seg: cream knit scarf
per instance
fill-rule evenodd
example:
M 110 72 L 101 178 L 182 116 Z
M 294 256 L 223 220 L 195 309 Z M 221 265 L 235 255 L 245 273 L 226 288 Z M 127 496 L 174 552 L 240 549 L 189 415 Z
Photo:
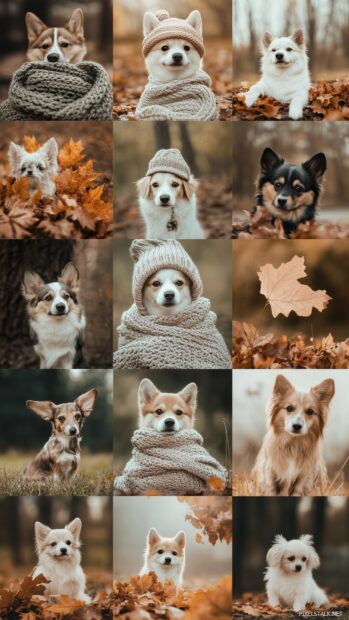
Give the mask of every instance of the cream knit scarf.
M 225 483 L 227 476 L 225 468 L 221 466 L 215 458 L 211 456 L 203 446 L 203 438 L 197 431 L 193 430 L 165 433 L 146 428 L 135 430 L 132 439 L 133 450 L 131 459 L 127 464 L 122 475 L 115 478 L 114 485 L 115 490 L 128 495 L 140 495 L 155 491 L 165 495 L 196 495 L 206 493 L 209 489 L 207 484 L 210 479 L 217 478 Z
M 200 69 L 195 76 L 190 78 L 179 80 L 175 80 L 165 84 L 151 78 L 145 88 L 142 94 L 136 110 L 136 117 L 139 119 L 156 121 L 157 120 L 179 121 L 194 120 L 202 121 L 218 119 L 215 96 L 211 89 L 211 81 L 209 75 Z
M 210 300 L 200 297 L 183 312 L 170 316 L 141 315 L 135 303 L 123 314 L 118 328 L 119 338 L 119 350 L 114 353 L 114 368 L 127 369 L 162 369 L 166 368 L 189 369 L 220 369 L 231 368 L 231 361 L 229 353 L 223 338 L 215 326 L 217 315 L 210 310 Z

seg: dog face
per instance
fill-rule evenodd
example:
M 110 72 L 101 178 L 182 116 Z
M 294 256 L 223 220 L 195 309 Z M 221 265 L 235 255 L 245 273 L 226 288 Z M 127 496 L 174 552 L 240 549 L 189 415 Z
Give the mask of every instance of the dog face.
M 44 556 L 48 559 L 61 562 L 75 558 L 80 546 L 79 537 L 82 525 L 80 519 L 76 518 L 62 529 L 52 529 L 38 521 L 35 524 L 35 533 L 37 553 L 40 557 Z
M 160 316 L 173 315 L 183 311 L 189 307 L 192 301 L 190 281 L 188 277 L 182 272 L 172 269 L 162 269 L 157 272 L 148 278 L 143 289 L 143 304 L 146 310 L 147 314 Z
M 82 61 L 86 54 L 83 23 L 83 13 L 81 9 L 76 9 L 65 26 L 60 28 L 48 28 L 35 14 L 28 12 L 26 15 L 26 24 L 28 39 L 28 44 L 27 57 L 29 61 L 43 61 L 55 63 L 60 62 L 78 63 Z
M 31 272 L 25 272 L 22 290 L 23 294 L 28 303 L 28 308 L 31 318 L 37 318 L 43 315 L 51 317 L 57 320 L 61 319 L 71 312 L 79 313 L 80 309 L 77 295 L 80 289 L 79 284 L 79 273 L 76 267 L 71 263 L 67 263 L 62 272 L 57 282 L 46 284 L 38 274 Z
M 257 197 L 258 203 L 265 207 L 274 216 L 288 222 L 298 222 L 313 219 L 321 190 L 321 181 L 326 168 L 326 156 L 322 153 L 318 153 L 310 159 L 299 165 L 287 163 L 276 153 L 271 148 L 265 148 L 261 158 L 261 171 L 257 181 Z
M 164 569 L 174 567 L 179 568 L 183 566 L 185 550 L 185 533 L 181 530 L 174 538 L 169 538 L 161 537 L 155 528 L 150 528 L 147 539 L 147 546 L 145 556 L 151 566 L 154 566 L 154 569 L 160 568 Z
M 35 152 L 29 153 L 21 146 L 11 142 L 9 147 L 8 156 L 10 164 L 10 175 L 17 179 L 25 177 L 29 178 L 32 184 L 39 186 L 43 185 L 48 177 L 50 178 L 56 176 L 58 172 L 58 146 L 55 138 L 50 138 L 46 143 Z
M 184 389 L 177 393 L 161 393 L 149 379 L 145 378 L 140 383 L 138 394 L 139 422 L 139 427 L 148 428 L 161 432 L 176 432 L 184 429 L 188 430 L 193 428 L 195 415 L 197 396 L 197 387 L 195 383 L 188 384 Z
M 274 38 L 271 34 L 267 32 L 264 34 L 263 41 L 264 61 L 266 65 L 275 67 L 277 71 L 282 71 L 304 66 L 306 55 L 303 31 L 299 29 L 290 37 L 286 37 Z
M 184 200 L 189 201 L 192 197 L 197 188 L 198 184 L 196 180 L 192 178 L 188 181 L 182 179 L 171 173 L 166 173 L 160 172 L 140 179 L 137 183 L 138 194 L 143 198 L 150 201 L 157 206 L 164 208 L 177 206 L 180 201 Z
M 279 568 L 280 571 L 287 575 L 298 573 L 303 573 L 318 568 L 320 564 L 320 560 L 318 555 L 313 547 L 313 540 L 311 535 L 303 535 L 298 539 L 287 541 L 282 535 L 277 535 L 273 545 L 269 550 L 267 554 L 267 562 L 269 566 Z

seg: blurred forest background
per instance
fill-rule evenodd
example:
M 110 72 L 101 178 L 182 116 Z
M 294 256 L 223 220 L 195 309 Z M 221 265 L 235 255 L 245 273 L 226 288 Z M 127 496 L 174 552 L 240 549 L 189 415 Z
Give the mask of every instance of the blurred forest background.
M 189 371 L 180 370 L 168 371 L 164 370 L 156 371 L 133 371 L 118 371 L 114 376 L 114 470 L 117 475 L 121 474 L 127 462 L 131 457 L 131 436 L 138 426 L 138 389 L 140 381 L 147 376 L 161 392 L 178 392 L 191 382 L 195 382 L 198 387 L 198 396 L 195 429 L 203 435 L 205 448 L 221 463 L 230 471 L 231 465 L 231 372 L 218 370 L 208 371 Z
M 214 238 L 229 238 L 232 207 L 231 182 L 231 150 L 232 146 L 231 133 L 219 122 L 162 122 L 157 122 L 117 124 L 114 128 L 114 169 L 115 187 L 114 192 L 115 236 L 122 238 L 144 238 L 145 227 L 139 209 L 135 182 L 146 175 L 149 161 L 159 149 L 178 148 L 191 169 L 192 175 L 200 181 L 197 197 L 198 216 L 208 236 Z
M 46 24 L 51 27 L 58 27 L 63 25 L 69 20 L 72 13 L 78 7 L 83 9 L 84 15 L 84 26 L 87 49 L 85 60 L 100 62 L 112 77 L 113 58 L 112 43 L 112 0 L 79 0 L 78 4 L 75 0 L 67 0 L 63 2 L 58 0 L 18 0 L 14 2 L 10 0 L 0 0 L 0 22 L 2 26 L 0 42 L 0 100 L 5 99 L 12 75 L 26 61 L 27 39 L 25 20 L 25 15 L 27 11 L 33 12 Z
M 233 63 L 234 85 L 238 86 L 243 81 L 253 82 L 259 78 L 260 45 L 264 32 L 269 31 L 275 36 L 286 36 L 293 33 L 300 26 L 304 31 L 310 59 L 310 68 L 313 81 L 348 77 L 349 57 L 349 6 L 347 0 L 234 0 L 233 5 L 234 22 L 233 27 L 234 58 Z
M 186 19 L 190 12 L 195 9 L 200 10 L 203 20 L 203 31 L 205 47 L 204 68 L 210 76 L 212 80 L 213 89 L 218 98 L 218 105 L 221 121 L 231 117 L 231 96 L 232 61 L 231 54 L 232 49 L 231 38 L 231 3 L 224 0 L 114 0 L 114 78 L 115 116 L 119 119 L 134 119 L 134 111 L 147 80 L 147 74 L 142 56 L 143 22 L 143 13 L 148 10 L 155 13 L 161 9 L 167 9 L 171 16 Z
M 335 339 L 343 340 L 349 337 L 348 315 L 349 293 L 347 284 L 349 265 L 349 242 L 345 240 L 339 242 L 328 240 L 290 240 L 286 243 L 278 240 L 260 240 L 248 241 L 238 240 L 233 242 L 233 320 L 253 323 L 263 332 L 271 332 L 275 335 L 285 334 L 291 336 L 301 333 L 310 338 L 319 338 L 331 332 Z M 295 255 L 304 256 L 307 276 L 299 281 L 315 290 L 325 290 L 333 298 L 321 313 L 314 309 L 310 317 L 300 317 L 292 311 L 287 319 L 283 314 L 274 319 L 264 297 L 260 293 L 260 283 L 257 273 L 261 267 L 269 263 L 278 268 L 282 262 L 289 262 Z
M 234 220 L 247 219 L 242 210 L 250 210 L 255 203 L 254 195 L 255 191 L 255 180 L 260 171 L 260 159 L 265 148 L 269 146 L 273 149 L 287 161 L 294 163 L 302 163 L 320 151 L 325 153 L 327 160 L 327 170 L 323 178 L 324 191 L 321 196 L 317 220 L 329 219 L 333 221 L 344 219 L 349 219 L 349 128 L 346 122 L 316 124 L 311 123 L 282 121 L 277 123 L 272 121 L 261 123 L 233 123 L 233 154 L 234 158 L 233 175 L 233 214 Z
M 266 412 L 267 404 L 271 396 L 276 377 L 281 370 L 235 370 L 233 374 L 233 470 L 234 474 L 250 474 L 267 428 L 267 419 Z M 329 377 L 335 381 L 335 394 L 331 402 L 329 415 L 324 434 L 323 454 L 325 459 L 330 479 L 335 482 L 330 490 L 331 495 L 349 495 L 349 422 L 347 396 L 347 370 L 315 370 L 282 370 L 281 374 L 286 377 L 297 390 L 304 392 L 309 392 L 311 388 Z
M 112 475 L 112 454 L 113 450 L 112 425 L 113 376 L 112 371 L 90 370 L 46 370 L 44 382 L 41 370 L 19 370 L 15 371 L 1 370 L 0 375 L 2 402 L 0 413 L 0 425 L 2 430 L 0 440 L 0 495 L 19 495 L 42 494 L 43 490 L 39 484 L 22 482 L 22 471 L 41 449 L 51 434 L 51 424 L 44 421 L 37 415 L 26 407 L 26 400 L 51 401 L 57 405 L 74 401 L 77 397 L 93 388 L 97 389 L 98 393 L 94 409 L 91 415 L 86 418 L 82 432 L 81 460 L 77 473 L 78 481 L 73 481 L 82 496 L 90 491 L 92 495 L 106 494 L 106 479 Z M 45 495 L 51 490 L 56 495 L 64 494 L 62 485 L 56 485 L 51 489 L 45 489 Z M 73 490 L 68 488 L 64 491 Z
M 0 241 L 0 368 L 13 368 L 38 367 L 38 361 L 30 340 L 26 306 L 21 290 L 24 272 L 28 270 L 34 270 L 47 282 L 55 281 L 68 261 L 72 261 L 78 268 L 80 275 L 80 301 L 84 307 L 87 320 L 84 354 L 87 364 L 93 368 L 111 368 L 112 358 L 112 240 L 61 241 L 51 240 L 27 240 L 13 241 Z
M 230 350 L 231 346 L 231 297 L 229 292 L 231 285 L 231 242 L 225 241 L 206 240 L 205 243 L 187 240 L 180 242 L 193 260 L 199 271 L 203 284 L 203 296 L 209 298 L 211 302 L 211 308 L 217 315 L 217 328 L 222 334 Z M 114 309 L 113 313 L 114 325 L 114 349 L 117 349 L 118 336 L 115 328 L 120 324 L 121 314 L 133 304 L 133 300 L 131 287 L 133 270 L 133 262 L 129 253 L 130 241 L 120 239 L 114 245 L 114 253 L 113 257 L 114 265 L 113 273 L 114 281 Z

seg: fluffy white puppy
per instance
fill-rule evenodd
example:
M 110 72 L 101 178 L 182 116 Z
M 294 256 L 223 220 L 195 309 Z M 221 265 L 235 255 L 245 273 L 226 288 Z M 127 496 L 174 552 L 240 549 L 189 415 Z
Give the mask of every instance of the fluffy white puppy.
M 55 195 L 56 188 L 54 178 L 58 173 L 59 169 L 58 160 L 58 146 L 56 140 L 52 137 L 34 152 L 29 152 L 21 146 L 11 142 L 9 147 L 8 156 L 10 164 L 10 174 L 17 179 L 24 178 L 28 178 L 30 182 L 29 187 L 30 196 L 33 196 L 41 187 L 42 195 L 50 197 Z
M 273 544 L 266 556 L 268 566 L 265 575 L 266 587 L 269 605 L 273 607 L 281 605 L 291 608 L 296 612 L 304 610 L 308 603 L 313 603 L 317 608 L 329 602 L 326 595 L 317 585 L 312 575 L 312 570 L 318 568 L 320 564 L 320 559 L 313 546 L 313 537 L 309 534 L 300 536 L 300 538 L 287 541 L 282 535 L 277 535 Z

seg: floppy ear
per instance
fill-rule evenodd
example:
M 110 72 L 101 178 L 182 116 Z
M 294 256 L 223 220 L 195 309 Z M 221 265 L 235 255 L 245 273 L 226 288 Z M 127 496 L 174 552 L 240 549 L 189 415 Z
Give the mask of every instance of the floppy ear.
M 198 185 L 198 181 L 194 178 L 190 178 L 189 181 L 183 180 L 182 181 L 182 190 L 184 199 L 189 200 L 190 200 L 197 189 Z
M 197 385 L 193 382 L 183 388 L 179 393 L 179 394 L 183 399 L 186 402 L 192 407 L 194 408 L 196 407 L 197 395 L 198 390 L 197 389 Z
M 274 151 L 270 147 L 266 147 L 263 152 L 260 161 L 260 165 L 262 173 L 265 174 L 271 171 L 276 167 L 284 163 L 284 160 Z
M 263 38 L 263 46 L 266 48 L 268 48 L 273 39 L 273 35 L 269 32 L 265 32 Z
M 36 521 L 35 524 L 35 534 L 36 544 L 39 546 L 45 541 L 51 530 L 51 528 L 45 525 L 38 521 Z
M 78 397 L 74 401 L 82 412 L 85 417 L 88 417 L 92 412 L 94 408 L 96 398 L 98 393 L 96 389 L 92 389 L 87 392 L 83 394 Z
M 52 137 L 45 143 L 44 144 L 39 150 L 45 154 L 48 160 L 49 165 L 52 169 L 57 171 L 58 146 L 56 140 Z
M 150 176 L 146 176 L 136 182 L 137 189 L 140 196 L 148 200 L 151 196 L 151 178 Z
M 26 403 L 27 408 L 31 410 L 44 420 L 47 421 L 52 421 L 54 417 L 54 413 L 56 406 L 52 401 L 39 401 L 27 400 Z
M 82 523 L 80 519 L 81 518 L 75 518 L 75 519 L 65 526 L 65 529 L 69 530 L 74 538 L 74 539 L 78 539 L 81 531 Z
M 161 537 L 160 536 L 158 532 L 155 528 L 151 528 L 148 533 L 148 538 L 147 536 L 148 544 L 151 545 L 152 545 L 159 541 Z
M 274 394 L 278 395 L 279 396 L 283 396 L 288 393 L 288 392 L 293 391 L 293 387 L 291 383 L 282 375 L 278 375 L 276 378 L 273 390 Z
M 326 379 L 319 384 L 313 387 L 311 391 L 318 399 L 328 405 L 333 397 L 335 392 L 335 384 L 333 379 Z
M 81 8 L 76 8 L 73 12 L 71 17 L 65 26 L 65 28 L 74 34 L 83 38 L 84 34 L 83 24 L 84 22 L 84 17 L 83 12 Z
M 186 540 L 184 531 L 180 531 L 175 537 L 175 540 L 182 549 L 185 547 Z
M 143 32 L 144 36 L 146 36 L 151 33 L 151 32 L 155 27 L 159 25 L 160 22 L 156 16 L 152 13 L 148 11 L 144 13 L 143 24 Z
M 44 281 L 42 279 L 37 273 L 33 272 L 25 272 L 22 287 L 22 293 L 26 300 L 31 301 L 36 295 L 39 289 L 44 285 Z
M 78 293 L 80 289 L 79 282 L 79 272 L 73 263 L 69 262 L 64 266 L 63 270 L 58 279 L 58 281 L 66 286 L 71 289 L 74 293 Z
M 21 161 L 24 155 L 27 153 L 25 149 L 19 145 L 18 145 L 11 141 L 8 152 L 8 157 L 10 165 L 10 175 L 16 176 Z
M 138 392 L 138 399 L 140 405 L 148 403 L 152 399 L 159 394 L 159 391 L 149 378 L 144 378 L 139 385 Z
M 305 534 L 300 536 L 300 540 L 305 544 L 308 546 L 309 556 L 309 563 L 311 568 L 314 569 L 318 568 L 320 564 L 320 559 L 318 555 L 313 546 L 313 536 L 308 534 Z
M 34 14 L 27 11 L 25 21 L 26 19 L 26 26 L 27 30 L 28 40 L 30 44 L 34 42 L 37 37 L 47 28 L 46 24 L 41 20 Z
M 304 35 L 302 29 L 298 28 L 292 36 L 292 38 L 297 45 L 301 47 L 304 46 Z
M 316 179 L 320 179 L 323 175 L 326 170 L 327 163 L 325 154 L 321 152 L 313 156 L 313 157 L 302 164 L 312 175 L 316 177 Z
M 189 15 L 186 20 L 186 22 L 192 26 L 198 33 L 201 37 L 202 33 L 202 20 L 200 12 L 197 10 L 193 10 Z
M 271 548 L 268 550 L 266 558 L 268 565 L 275 567 L 279 565 L 282 559 L 285 550 L 285 546 L 286 540 L 282 535 L 277 535 Z

